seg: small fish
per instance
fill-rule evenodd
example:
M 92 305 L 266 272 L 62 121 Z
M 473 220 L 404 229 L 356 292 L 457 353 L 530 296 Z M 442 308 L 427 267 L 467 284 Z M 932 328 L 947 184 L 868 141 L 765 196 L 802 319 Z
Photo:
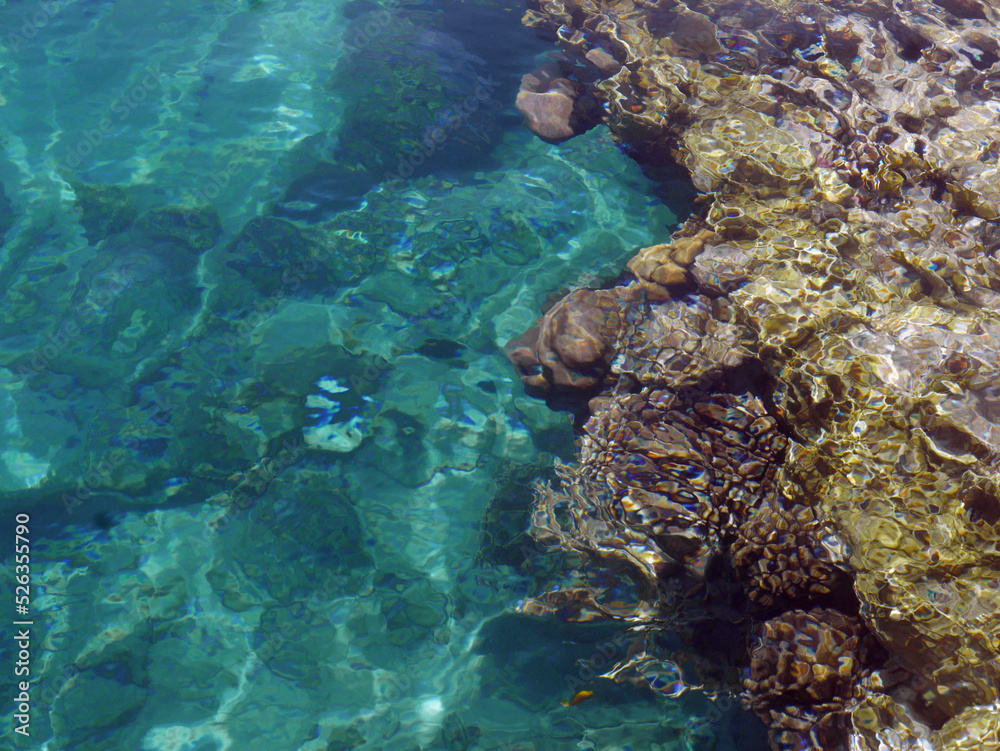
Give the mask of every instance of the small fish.
M 561 701 L 562 706 L 574 706 L 578 705 L 594 696 L 594 692 L 587 690 L 581 690 L 569 701 Z

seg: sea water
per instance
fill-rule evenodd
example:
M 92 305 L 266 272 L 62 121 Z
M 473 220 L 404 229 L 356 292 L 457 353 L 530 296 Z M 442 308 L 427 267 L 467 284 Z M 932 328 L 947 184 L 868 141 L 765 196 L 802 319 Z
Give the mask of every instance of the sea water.
M 537 620 L 513 612 L 520 599 L 540 591 L 542 576 L 524 562 L 541 554 L 524 535 L 533 483 L 574 453 L 571 419 L 526 396 L 501 348 L 532 325 L 552 292 L 611 281 L 636 248 L 665 240 L 690 210 L 691 188 L 652 184 L 600 128 L 556 147 L 541 142 L 523 127 L 513 104 L 519 80 L 554 48 L 520 25 L 521 5 L 505 1 L 416 3 L 302 0 L 104 0 L 0 3 L 0 204 L 2 316 L 0 320 L 0 492 L 5 554 L 13 549 L 16 526 L 30 557 L 28 605 L 14 612 L 15 558 L 4 559 L 10 583 L 12 635 L 0 645 L 5 747 L 72 750 L 253 751 L 360 749 L 751 749 L 764 747 L 761 727 L 728 702 L 712 704 L 693 691 L 673 700 L 599 678 L 624 626 Z M 596 695 L 579 706 L 562 706 L 583 685 Z M 12 633 L 19 628 L 31 634 L 26 662 Z M 17 700 L 27 677 L 29 711 Z

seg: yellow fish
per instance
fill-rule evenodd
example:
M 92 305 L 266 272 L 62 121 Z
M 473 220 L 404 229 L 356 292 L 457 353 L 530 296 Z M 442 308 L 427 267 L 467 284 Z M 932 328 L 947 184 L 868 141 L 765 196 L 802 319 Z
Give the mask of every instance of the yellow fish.
M 575 706 L 593 697 L 594 693 L 588 690 L 581 690 L 569 701 L 561 701 L 562 706 Z

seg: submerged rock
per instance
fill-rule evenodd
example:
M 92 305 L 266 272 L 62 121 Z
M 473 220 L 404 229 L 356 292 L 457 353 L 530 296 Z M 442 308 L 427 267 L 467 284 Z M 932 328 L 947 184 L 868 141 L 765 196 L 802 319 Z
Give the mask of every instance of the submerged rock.
M 499 135 L 499 80 L 494 77 L 484 60 L 470 53 L 457 37 L 428 28 L 434 17 L 400 6 L 353 13 L 344 35 L 352 47 L 337 63 L 326 88 L 344 98 L 343 113 L 329 129 L 303 139 L 295 148 L 292 157 L 300 176 L 289 186 L 275 211 L 289 217 L 315 220 L 332 212 L 358 208 L 364 195 L 380 182 L 409 179 L 441 168 L 467 168 L 492 150 Z
M 572 83 L 565 79 L 557 78 L 535 89 L 527 88 L 523 83 L 516 102 L 517 107 L 524 116 L 529 129 L 545 141 L 556 143 L 566 140 L 577 134 L 571 123 L 575 99 Z
M 577 290 L 570 293 L 549 310 L 537 325 L 520 337 L 508 343 L 506 350 L 525 385 L 544 392 L 560 390 L 586 393 L 599 384 L 610 369 L 610 358 L 620 323 L 619 312 L 623 301 L 616 291 Z
M 599 123 L 601 114 L 596 102 L 583 87 L 565 77 L 561 68 L 556 62 L 550 62 L 523 77 L 516 100 L 517 109 L 521 112 L 529 129 L 543 140 L 552 143 L 559 143 L 587 131 Z
M 116 185 L 90 184 L 80 183 L 68 176 L 67 180 L 76 196 L 76 210 L 88 242 L 95 245 L 106 237 L 123 231 L 129 227 L 136 218 L 138 211 L 130 192 L 126 187 Z
M 810 611 L 794 610 L 764 623 L 755 635 L 756 643 L 751 653 L 749 674 L 743 681 L 751 695 L 750 707 L 772 727 L 771 742 L 777 748 L 839 749 L 847 747 L 850 725 L 846 708 L 861 693 L 860 680 L 868 674 L 871 659 L 876 648 L 871 636 L 856 618 L 845 616 L 835 610 L 817 609 Z

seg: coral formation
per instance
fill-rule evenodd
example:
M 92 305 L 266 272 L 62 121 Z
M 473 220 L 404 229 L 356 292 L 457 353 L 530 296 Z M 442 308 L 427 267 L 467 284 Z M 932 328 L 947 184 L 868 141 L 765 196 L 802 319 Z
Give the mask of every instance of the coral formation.
M 850 601 L 852 580 L 846 563 L 843 546 L 834 531 L 826 525 L 817 507 L 802 503 L 791 504 L 776 492 L 768 496 L 741 524 L 731 549 L 734 565 L 744 579 L 747 593 L 751 600 L 765 607 L 786 606 L 790 603 L 825 599 L 841 602 Z
M 996 732 L 1000 647 L 1000 590 L 996 586 L 1000 420 L 996 392 L 1000 302 L 1000 174 L 998 10 L 975 0 L 883 3 L 722 0 L 688 5 L 672 0 L 531 0 L 525 22 L 557 40 L 564 52 L 590 71 L 594 60 L 612 58 L 596 81 L 577 81 L 603 102 L 610 131 L 640 163 L 656 165 L 669 158 L 687 170 L 703 197 L 701 208 L 668 241 L 640 250 L 628 266 L 643 294 L 620 309 L 614 347 L 599 357 L 612 365 L 580 448 L 581 470 L 564 470 L 563 516 L 581 514 L 598 497 L 622 507 L 611 528 L 590 519 L 572 548 L 604 551 L 615 546 L 649 586 L 662 588 L 661 550 L 688 575 L 724 541 L 712 514 L 727 522 L 730 558 L 751 600 L 772 611 L 816 606 L 858 609 L 856 625 L 830 627 L 836 644 L 871 633 L 906 674 L 896 682 L 838 666 L 836 696 L 852 699 L 818 725 L 816 748 L 909 749 L 917 737 L 937 748 L 960 748 Z M 748 449 L 742 461 L 767 468 L 767 487 L 747 492 L 737 504 L 726 493 L 685 505 L 693 488 L 714 481 L 706 467 L 734 472 L 734 447 L 747 437 L 750 415 L 779 431 L 788 446 L 763 466 Z M 729 383 L 719 393 L 738 394 L 732 383 L 751 363 L 760 373 L 739 405 L 712 395 L 711 410 L 738 411 L 733 443 L 718 456 L 683 374 Z M 776 741 L 806 716 L 773 705 L 768 681 L 780 678 L 772 659 L 756 656 L 749 700 L 769 715 Z M 780 618 L 794 660 L 815 673 L 828 662 L 797 646 L 820 622 L 796 609 Z M 662 597 L 642 617 L 676 606 Z M 635 459 L 616 465 L 619 446 L 627 446 Z M 588 468 L 597 455 L 610 457 L 601 473 Z M 540 491 L 539 509 L 551 506 L 553 490 Z M 661 472 L 664 460 L 677 468 L 668 481 Z
M 750 707 L 772 727 L 772 744 L 777 748 L 801 748 L 832 749 L 846 747 L 849 728 L 845 708 L 860 692 L 860 681 L 867 673 L 866 665 L 875 649 L 870 635 L 857 620 L 830 609 L 816 609 L 811 611 L 793 610 L 762 624 L 757 633 L 750 657 L 750 670 L 744 682 L 750 693 Z

